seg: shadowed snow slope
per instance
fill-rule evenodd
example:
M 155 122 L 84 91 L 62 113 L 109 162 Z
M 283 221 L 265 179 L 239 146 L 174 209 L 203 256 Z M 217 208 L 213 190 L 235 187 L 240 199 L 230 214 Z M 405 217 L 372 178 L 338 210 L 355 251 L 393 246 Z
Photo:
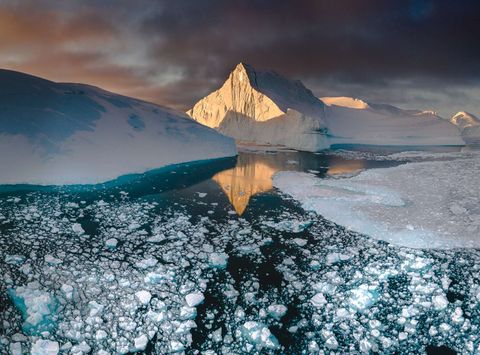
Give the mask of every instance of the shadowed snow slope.
M 193 108 L 187 112 L 191 117 L 203 124 L 216 129 L 239 140 L 282 145 L 292 148 L 309 151 L 316 151 L 329 147 L 325 134 L 324 115 L 324 104 L 317 98 L 299 81 L 293 81 L 285 78 L 273 72 L 265 72 L 257 71 L 247 64 L 239 63 L 221 88 L 197 102 Z
M 457 127 L 446 120 L 438 116 L 433 111 L 404 110 L 390 105 L 367 103 L 358 99 L 346 97 L 325 97 L 320 99 L 326 104 L 326 124 L 331 137 L 330 144 L 359 144 L 382 145 L 403 145 L 407 146 L 424 145 L 461 145 L 465 144 Z
M 125 174 L 138 173 L 176 163 L 218 158 L 237 155 L 233 140 L 193 121 L 183 114 L 149 103 L 111 93 L 92 86 L 77 84 L 57 83 L 14 71 L 0 70 L 0 164 L 0 184 L 83 184 L 103 182 Z
M 451 118 L 450 122 L 457 126 L 461 130 L 462 137 L 465 142 L 470 145 L 480 145 L 480 119 L 473 115 L 467 112 L 461 111 L 456 114 Z
M 354 177 L 342 179 L 320 179 L 310 174 L 295 172 L 279 172 L 274 177 L 274 186 L 299 201 L 305 209 L 315 211 L 328 219 L 355 231 L 396 244 L 419 248 L 480 247 L 480 186 L 478 182 L 478 171 L 480 171 L 480 155 L 472 153 L 451 161 L 439 161 L 410 163 L 393 168 L 367 170 Z

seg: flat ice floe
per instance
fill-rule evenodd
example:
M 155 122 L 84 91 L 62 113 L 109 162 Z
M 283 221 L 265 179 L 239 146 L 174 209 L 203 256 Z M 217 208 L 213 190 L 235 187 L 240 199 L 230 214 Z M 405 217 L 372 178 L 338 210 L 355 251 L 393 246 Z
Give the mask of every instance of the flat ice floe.
M 314 211 L 328 219 L 349 229 L 398 245 L 419 248 L 480 248 L 480 185 L 478 175 L 480 168 L 480 155 L 471 153 L 449 160 L 409 163 L 396 167 L 364 171 L 357 176 L 341 179 L 320 179 L 310 174 L 297 172 L 279 172 L 274 177 L 274 186 L 299 201 L 304 209 Z

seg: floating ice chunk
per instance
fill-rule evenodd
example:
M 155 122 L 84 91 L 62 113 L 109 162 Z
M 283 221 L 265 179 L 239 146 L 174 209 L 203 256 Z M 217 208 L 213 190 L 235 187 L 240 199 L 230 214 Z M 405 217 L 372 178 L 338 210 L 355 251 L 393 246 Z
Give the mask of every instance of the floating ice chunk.
M 438 310 L 442 310 L 446 308 L 447 308 L 448 304 L 449 303 L 447 298 L 443 295 L 437 295 L 432 297 L 432 303 L 435 309 Z
M 351 295 L 349 299 L 349 304 L 352 309 L 362 312 L 370 307 L 376 302 L 379 297 L 379 295 L 375 287 L 370 287 L 366 284 L 362 284 L 358 288 L 351 291 Z
M 53 325 L 51 318 L 56 308 L 56 301 L 53 296 L 49 293 L 38 289 L 36 284 L 32 283 L 25 286 L 21 286 L 15 289 L 11 289 L 9 292 L 15 305 L 22 313 L 24 319 L 23 330 L 26 332 L 34 334 L 50 329 Z
M 267 309 L 269 315 L 274 318 L 278 320 L 279 320 L 285 315 L 287 311 L 287 307 L 281 304 L 272 304 L 274 305 L 269 305 Z
M 456 307 L 451 317 L 453 323 L 455 324 L 459 324 L 463 323 L 464 320 L 463 313 L 462 309 L 460 307 Z
M 80 223 L 74 223 L 72 226 L 72 228 L 73 232 L 79 235 L 84 234 L 85 232 Z
M 317 283 L 316 283 L 312 286 L 315 291 L 324 293 L 325 294 L 332 294 L 335 292 L 336 288 L 336 286 L 326 282 L 319 282 Z
M 197 192 L 198 196 L 201 198 L 203 198 L 207 196 L 207 193 Z
M 150 292 L 145 290 L 143 290 L 136 292 L 135 295 L 139 302 L 144 305 L 148 304 L 150 301 L 152 296 Z
M 105 246 L 111 249 L 113 249 L 117 247 L 118 241 L 118 240 L 114 238 L 110 238 L 105 241 Z
M 265 348 L 274 349 L 278 348 L 279 346 L 278 340 L 276 338 L 270 331 L 266 325 L 259 322 L 253 321 L 248 321 L 243 324 L 242 329 L 242 333 L 245 338 L 259 349 Z
M 134 339 L 134 351 L 144 351 L 148 343 L 148 337 L 144 334 L 143 334 L 138 337 Z
M 370 350 L 371 352 L 373 346 L 371 342 L 367 339 L 362 339 L 361 341 L 360 339 L 359 345 L 360 351 L 363 353 L 370 353 Z
M 89 314 L 90 317 L 100 316 L 102 313 L 104 309 L 104 306 L 95 301 L 90 301 L 89 304 L 90 311 Z
M 299 233 L 303 231 L 312 225 L 312 221 L 292 220 L 283 220 L 278 222 L 268 221 L 263 222 L 263 225 L 264 224 L 271 228 L 275 229 L 279 231 L 294 233 Z
M 326 262 L 329 266 L 330 265 L 343 261 L 345 261 L 351 259 L 352 255 L 348 254 L 345 254 L 334 252 L 327 254 L 326 258 Z
M 324 306 L 327 302 L 326 298 L 324 297 L 323 293 L 317 293 L 312 297 L 310 301 L 314 306 L 319 308 Z
M 12 336 L 12 341 L 19 342 L 24 342 L 28 341 L 28 339 L 24 334 L 20 333 L 17 333 Z
M 200 292 L 196 292 L 188 294 L 185 297 L 186 302 L 189 307 L 194 307 L 200 304 L 204 301 L 204 295 Z
M 187 334 L 189 333 L 191 329 L 196 327 L 196 323 L 192 320 L 188 320 L 186 321 L 181 323 L 175 331 L 175 334 L 180 335 Z
M 439 329 L 442 333 L 447 334 L 445 333 L 451 332 L 449 331 L 453 328 L 448 324 L 446 323 L 442 323 L 441 325 L 440 323 Z
M 47 264 L 53 265 L 57 265 L 62 263 L 62 261 L 60 259 L 56 258 L 53 256 L 49 254 L 45 255 L 44 259 Z
M 99 331 L 98 329 L 95 335 L 95 339 L 98 341 L 100 341 L 107 338 L 108 335 L 107 332 L 101 329 Z
M 296 244 L 301 247 L 305 246 L 308 242 L 306 239 L 298 238 L 294 238 L 293 240 L 292 238 L 292 242 Z
M 158 262 L 158 260 L 152 257 L 138 261 L 135 265 L 139 268 L 142 269 L 146 269 L 155 266 Z
M 147 239 L 148 242 L 155 243 L 159 243 L 165 240 L 165 235 L 161 234 L 155 234 Z
M 339 344 L 338 343 L 337 339 L 333 335 L 329 337 L 325 340 L 325 345 L 328 349 L 333 350 L 337 349 Z
M 10 345 L 10 354 L 13 355 L 22 355 L 22 346 L 20 342 L 12 342 Z
M 176 340 L 172 340 L 170 343 L 170 346 L 171 352 L 175 353 L 184 351 L 185 348 L 183 344 L 180 342 Z
M 8 264 L 15 265 L 22 264 L 25 260 L 25 256 L 21 255 L 6 255 L 5 260 L 6 263 Z
M 59 346 L 58 342 L 48 340 L 38 339 L 32 346 L 31 351 L 31 355 L 57 355 L 59 352 Z
M 180 310 L 180 317 L 182 320 L 193 319 L 196 317 L 197 312 L 195 307 L 187 307 L 183 306 Z
M 73 288 L 72 286 L 67 284 L 63 284 L 61 287 L 61 290 L 64 294 L 66 299 L 72 299 L 73 295 Z
M 208 258 L 209 260 L 209 264 L 211 267 L 216 268 L 222 269 L 226 267 L 228 258 L 228 255 L 224 253 L 211 253 Z
M 314 340 L 313 340 L 309 342 L 308 347 L 308 351 L 311 353 L 317 353 L 320 349 L 317 342 Z
M 91 347 L 84 341 L 79 344 L 76 345 L 71 348 L 71 354 L 80 355 L 86 355 L 90 353 L 91 349 Z
M 163 312 L 155 312 L 151 310 L 150 309 L 147 313 L 147 315 L 152 321 L 156 323 L 160 323 L 164 321 L 166 318 L 166 313 L 162 311 Z
M 128 227 L 129 230 L 132 231 L 133 231 L 140 228 L 141 226 L 140 224 L 133 222 L 135 223 L 131 223 Z

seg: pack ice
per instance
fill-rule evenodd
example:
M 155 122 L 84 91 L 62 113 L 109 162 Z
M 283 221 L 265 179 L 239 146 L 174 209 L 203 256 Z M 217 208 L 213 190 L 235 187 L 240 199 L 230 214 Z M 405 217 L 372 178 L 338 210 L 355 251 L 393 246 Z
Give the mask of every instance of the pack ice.
M 335 179 L 320 179 L 311 174 L 296 172 L 280 172 L 275 175 L 273 181 L 275 186 L 301 203 L 305 209 L 314 211 L 328 219 L 347 228 L 394 244 L 417 248 L 478 248 L 480 244 L 480 186 L 478 182 L 478 173 L 480 169 L 480 155 L 474 151 L 469 153 L 465 152 L 450 160 L 440 160 L 408 163 L 396 167 L 366 170 L 354 177 Z
M 4 152 L 0 156 L 0 184 L 83 184 L 104 182 L 126 174 L 139 173 L 172 164 L 232 156 L 236 156 L 236 148 L 233 140 L 193 121 L 183 114 L 149 103 L 111 93 L 92 86 L 77 84 L 57 83 L 14 71 L 0 70 L 0 150 Z

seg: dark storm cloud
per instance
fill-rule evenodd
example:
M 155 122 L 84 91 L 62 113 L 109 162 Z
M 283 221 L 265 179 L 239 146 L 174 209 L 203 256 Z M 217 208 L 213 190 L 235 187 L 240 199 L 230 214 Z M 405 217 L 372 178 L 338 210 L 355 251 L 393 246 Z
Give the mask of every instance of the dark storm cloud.
M 88 81 L 101 86 L 183 109 L 188 108 L 197 99 L 218 87 L 232 68 L 241 60 L 259 68 L 269 68 L 301 80 L 318 95 L 349 95 L 412 106 L 419 104 L 446 112 L 454 106 L 480 111 L 477 105 L 480 81 L 480 2 L 475 0 L 315 0 L 234 0 L 124 1 L 120 0 L 64 2 L 42 0 L 21 6 L 0 3 L 0 20 L 2 14 L 26 18 L 15 31 L 33 48 L 47 46 L 52 49 L 48 60 L 65 69 L 53 76 L 58 80 Z M 9 53 L 10 66 L 28 71 L 29 65 L 39 74 L 54 71 L 45 69 L 45 51 L 32 51 L 29 56 L 5 34 L 4 21 L 0 21 L 0 49 Z M 50 16 L 42 29 L 28 24 L 43 14 Z M 76 60 L 79 64 L 68 73 L 69 62 Z

